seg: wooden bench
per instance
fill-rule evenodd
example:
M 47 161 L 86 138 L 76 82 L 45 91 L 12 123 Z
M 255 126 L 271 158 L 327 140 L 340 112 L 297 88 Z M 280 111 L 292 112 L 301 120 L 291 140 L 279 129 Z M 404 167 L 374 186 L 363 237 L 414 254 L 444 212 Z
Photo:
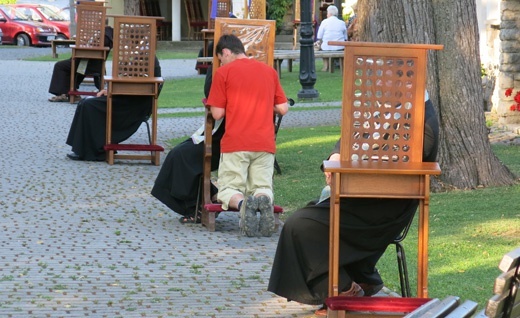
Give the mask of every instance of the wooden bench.
M 486 308 L 475 314 L 478 303 L 468 300 L 462 302 L 458 296 L 449 296 L 442 300 L 435 298 L 387 297 L 349 297 L 339 296 L 327 298 L 326 302 L 329 318 L 352 316 L 359 317 L 376 317 L 432 318 L 436 317 L 459 318 L 471 317 L 476 318 L 520 318 L 520 295 L 518 291 L 520 284 L 520 247 L 504 255 L 498 267 L 503 273 L 496 278 L 493 290 L 495 295 L 488 300 Z
M 288 71 L 292 73 L 292 64 L 294 60 L 300 60 L 300 50 L 274 50 L 274 66 L 278 73 L 281 79 L 281 67 L 284 60 L 287 60 L 288 64 Z M 338 59 L 340 62 L 340 69 L 342 72 L 343 66 L 344 51 L 314 51 L 315 58 L 325 58 L 329 59 L 329 65 L 332 65 L 333 59 Z M 206 63 L 210 63 L 213 61 L 213 57 L 199 57 L 196 62 Z M 330 74 L 334 72 L 334 68 L 330 66 L 329 70 Z
M 289 51 L 275 51 L 275 67 L 281 79 L 281 66 L 284 60 L 287 60 L 288 64 L 288 71 L 292 73 L 292 61 L 300 59 L 300 50 L 291 50 Z M 344 51 L 315 51 L 314 54 L 315 58 L 321 58 L 328 59 L 328 62 L 331 67 L 329 67 L 329 72 L 334 73 L 334 69 L 333 59 L 339 59 L 340 71 L 344 70 L 343 69 L 343 65 Z
M 53 40 L 51 41 L 52 57 L 54 58 L 58 58 L 57 49 L 58 46 L 65 46 L 70 47 L 70 45 L 74 45 L 76 42 L 76 40 L 74 39 L 56 39 L 58 40 Z
M 498 267 L 503 272 L 496 278 L 493 290 L 494 296 L 489 299 L 486 305 L 486 308 L 479 313 L 475 318 L 481 318 L 485 317 L 494 318 L 516 318 L 520 317 L 520 294 L 518 291 L 520 287 L 520 247 L 504 255 Z

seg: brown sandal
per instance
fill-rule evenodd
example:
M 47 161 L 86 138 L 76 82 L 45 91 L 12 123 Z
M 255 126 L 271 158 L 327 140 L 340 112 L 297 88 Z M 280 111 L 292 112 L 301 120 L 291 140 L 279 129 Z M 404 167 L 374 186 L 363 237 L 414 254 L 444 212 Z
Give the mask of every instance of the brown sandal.
M 67 102 L 69 101 L 69 97 L 65 94 L 61 94 L 63 95 L 55 96 L 54 96 L 48 99 L 48 101 L 53 102 Z

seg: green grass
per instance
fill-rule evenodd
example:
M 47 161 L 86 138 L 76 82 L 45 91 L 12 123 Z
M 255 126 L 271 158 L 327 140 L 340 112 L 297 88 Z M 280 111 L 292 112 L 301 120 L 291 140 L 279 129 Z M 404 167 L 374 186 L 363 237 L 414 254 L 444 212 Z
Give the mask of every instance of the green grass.
M 171 108 L 198 107 L 202 106 L 201 100 L 204 95 L 204 87 L 205 75 L 201 75 L 196 77 L 172 79 L 166 80 L 159 101 L 159 108 Z M 342 86 L 342 74 L 338 70 L 334 73 L 323 72 L 319 71 L 323 67 L 322 59 L 316 59 L 316 82 L 314 87 L 319 93 L 319 97 L 313 102 L 324 102 L 337 101 L 341 100 Z M 282 68 L 282 76 L 281 83 L 287 96 L 292 98 L 299 103 L 307 102 L 297 100 L 298 93 L 302 88 L 299 79 L 299 63 L 294 63 L 292 72 L 288 72 L 287 66 Z M 184 51 L 157 50 L 157 55 L 159 60 L 174 59 L 196 59 L 198 52 Z M 52 58 L 51 55 L 28 58 L 26 59 L 30 61 L 55 61 L 70 58 L 71 54 L 68 52 L 59 55 L 59 59 Z M 107 59 L 111 60 L 111 53 Z
M 463 300 L 470 299 L 479 303 L 480 310 L 492 295 L 493 281 L 500 273 L 497 267 L 500 260 L 504 254 L 519 246 L 520 228 L 520 212 L 518 208 L 518 198 L 520 194 L 520 184 L 508 187 L 484 188 L 473 190 L 431 194 L 430 213 L 429 270 L 429 296 L 443 298 L 449 295 L 459 296 Z M 339 126 L 321 126 L 310 128 L 283 128 L 283 123 L 277 137 L 277 159 L 282 171 L 282 175 L 275 175 L 274 182 L 276 202 L 286 210 L 283 219 L 313 199 L 318 197 L 322 188 L 325 184 L 323 174 L 319 168 L 321 163 L 330 153 L 340 133 Z M 387 287 L 398 293 L 400 289 L 395 249 L 392 244 L 378 263 L 378 267 Z M 404 242 L 411 282 L 412 294 L 416 295 L 417 239 L 417 216 L 407 238 Z M 497 155 L 516 175 L 520 175 L 520 146 L 493 145 L 493 150 Z M 171 140 L 174 145 L 185 138 Z
M 159 60 L 174 59 L 196 59 L 198 52 L 184 51 L 176 51 L 178 52 L 167 50 L 157 50 L 157 56 Z M 46 55 L 24 59 L 30 61 L 55 61 L 60 60 L 67 59 L 71 57 L 71 52 L 62 53 L 58 51 L 59 57 L 58 59 L 52 57 L 52 55 Z M 112 60 L 112 56 L 111 52 L 106 60 Z M 7 46 L 11 48 L 16 48 L 16 46 Z
M 159 99 L 159 108 L 202 107 L 201 100 L 204 95 L 204 86 L 205 76 L 201 76 L 190 78 L 183 78 L 166 80 Z M 328 102 L 341 100 L 342 88 L 342 75 L 339 71 L 332 73 L 318 71 L 316 81 L 314 88 L 320 93 L 319 98 L 312 102 Z M 282 74 L 281 83 L 287 96 L 294 99 L 298 103 L 307 101 L 297 101 L 298 92 L 302 89 L 299 79 L 299 65 L 293 65 L 293 72 L 288 72 L 287 68 L 282 68 Z M 316 69 L 321 69 L 322 65 L 321 59 L 316 61 Z

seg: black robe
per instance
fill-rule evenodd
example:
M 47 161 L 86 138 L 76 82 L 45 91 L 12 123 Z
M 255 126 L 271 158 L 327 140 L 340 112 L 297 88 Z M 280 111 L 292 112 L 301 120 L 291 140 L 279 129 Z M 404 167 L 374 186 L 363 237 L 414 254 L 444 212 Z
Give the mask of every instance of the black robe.
M 310 305 L 321 305 L 328 295 L 329 237 L 329 220 L 330 202 L 327 200 L 318 204 L 311 203 L 307 206 L 296 211 L 288 218 L 283 226 L 273 264 L 268 290 L 287 299 Z M 340 291 L 349 289 L 352 281 L 374 285 L 378 285 L 383 283 L 375 266 L 387 247 L 402 231 L 413 217 L 418 206 L 418 200 L 412 199 L 354 199 L 341 198 L 340 215 L 340 234 L 339 287 Z M 432 103 L 428 100 L 425 104 L 426 110 L 423 161 L 435 161 L 438 147 L 438 122 Z M 333 152 L 339 154 L 339 141 Z
M 106 154 L 103 148 L 105 144 L 107 96 L 83 98 L 78 104 L 75 113 L 69 132 L 66 143 L 72 147 L 72 151 L 78 155 L 81 160 L 94 161 L 100 161 L 105 160 Z M 112 143 L 119 143 L 131 137 L 139 128 L 142 123 L 151 113 L 153 98 L 150 96 L 134 96 L 116 95 L 112 97 Z M 156 58 L 155 62 L 154 77 L 161 77 L 161 71 L 159 62 Z
M 194 144 L 190 137 L 174 147 L 168 154 L 155 181 L 151 194 L 156 198 L 175 212 L 184 216 L 195 216 L 197 199 L 201 185 L 200 182 L 203 171 L 203 163 L 204 143 Z M 217 131 L 213 134 L 212 143 L 212 170 L 217 170 L 219 165 L 220 153 L 220 141 L 224 133 L 225 122 L 222 122 Z M 204 93 L 207 98 L 212 82 L 212 69 L 210 65 L 205 80 Z M 217 189 L 212 185 L 212 195 L 217 193 Z
M 155 181 L 151 194 L 156 198 L 175 212 L 184 216 L 195 216 L 197 199 L 199 192 L 203 170 L 203 165 L 204 143 L 194 144 L 190 138 L 175 146 L 168 154 Z M 223 122 L 213 136 L 212 149 L 212 170 L 217 170 L 219 165 L 220 153 L 220 141 L 224 133 L 224 124 Z M 217 193 L 217 189 L 212 185 L 212 195 Z

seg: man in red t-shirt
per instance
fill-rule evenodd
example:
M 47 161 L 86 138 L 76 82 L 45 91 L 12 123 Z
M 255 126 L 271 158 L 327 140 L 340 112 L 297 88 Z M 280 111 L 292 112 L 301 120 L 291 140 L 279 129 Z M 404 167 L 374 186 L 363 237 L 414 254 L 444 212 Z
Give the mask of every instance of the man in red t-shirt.
M 288 111 L 287 98 L 280 84 L 277 72 L 271 67 L 263 63 L 247 57 L 243 44 L 236 35 L 222 35 L 216 45 L 216 53 L 223 66 L 215 72 L 207 103 L 215 120 L 226 117 L 225 133 L 221 141 L 221 156 L 218 174 L 219 178 L 219 190 L 217 198 L 222 204 L 224 209 L 234 208 L 240 210 L 241 219 L 240 226 L 247 236 L 255 236 L 259 233 L 264 236 L 271 236 L 274 231 L 273 197 L 272 182 L 274 165 L 275 143 L 275 134 L 273 120 L 273 112 L 283 115 Z M 260 211 L 260 221 L 256 216 Z

